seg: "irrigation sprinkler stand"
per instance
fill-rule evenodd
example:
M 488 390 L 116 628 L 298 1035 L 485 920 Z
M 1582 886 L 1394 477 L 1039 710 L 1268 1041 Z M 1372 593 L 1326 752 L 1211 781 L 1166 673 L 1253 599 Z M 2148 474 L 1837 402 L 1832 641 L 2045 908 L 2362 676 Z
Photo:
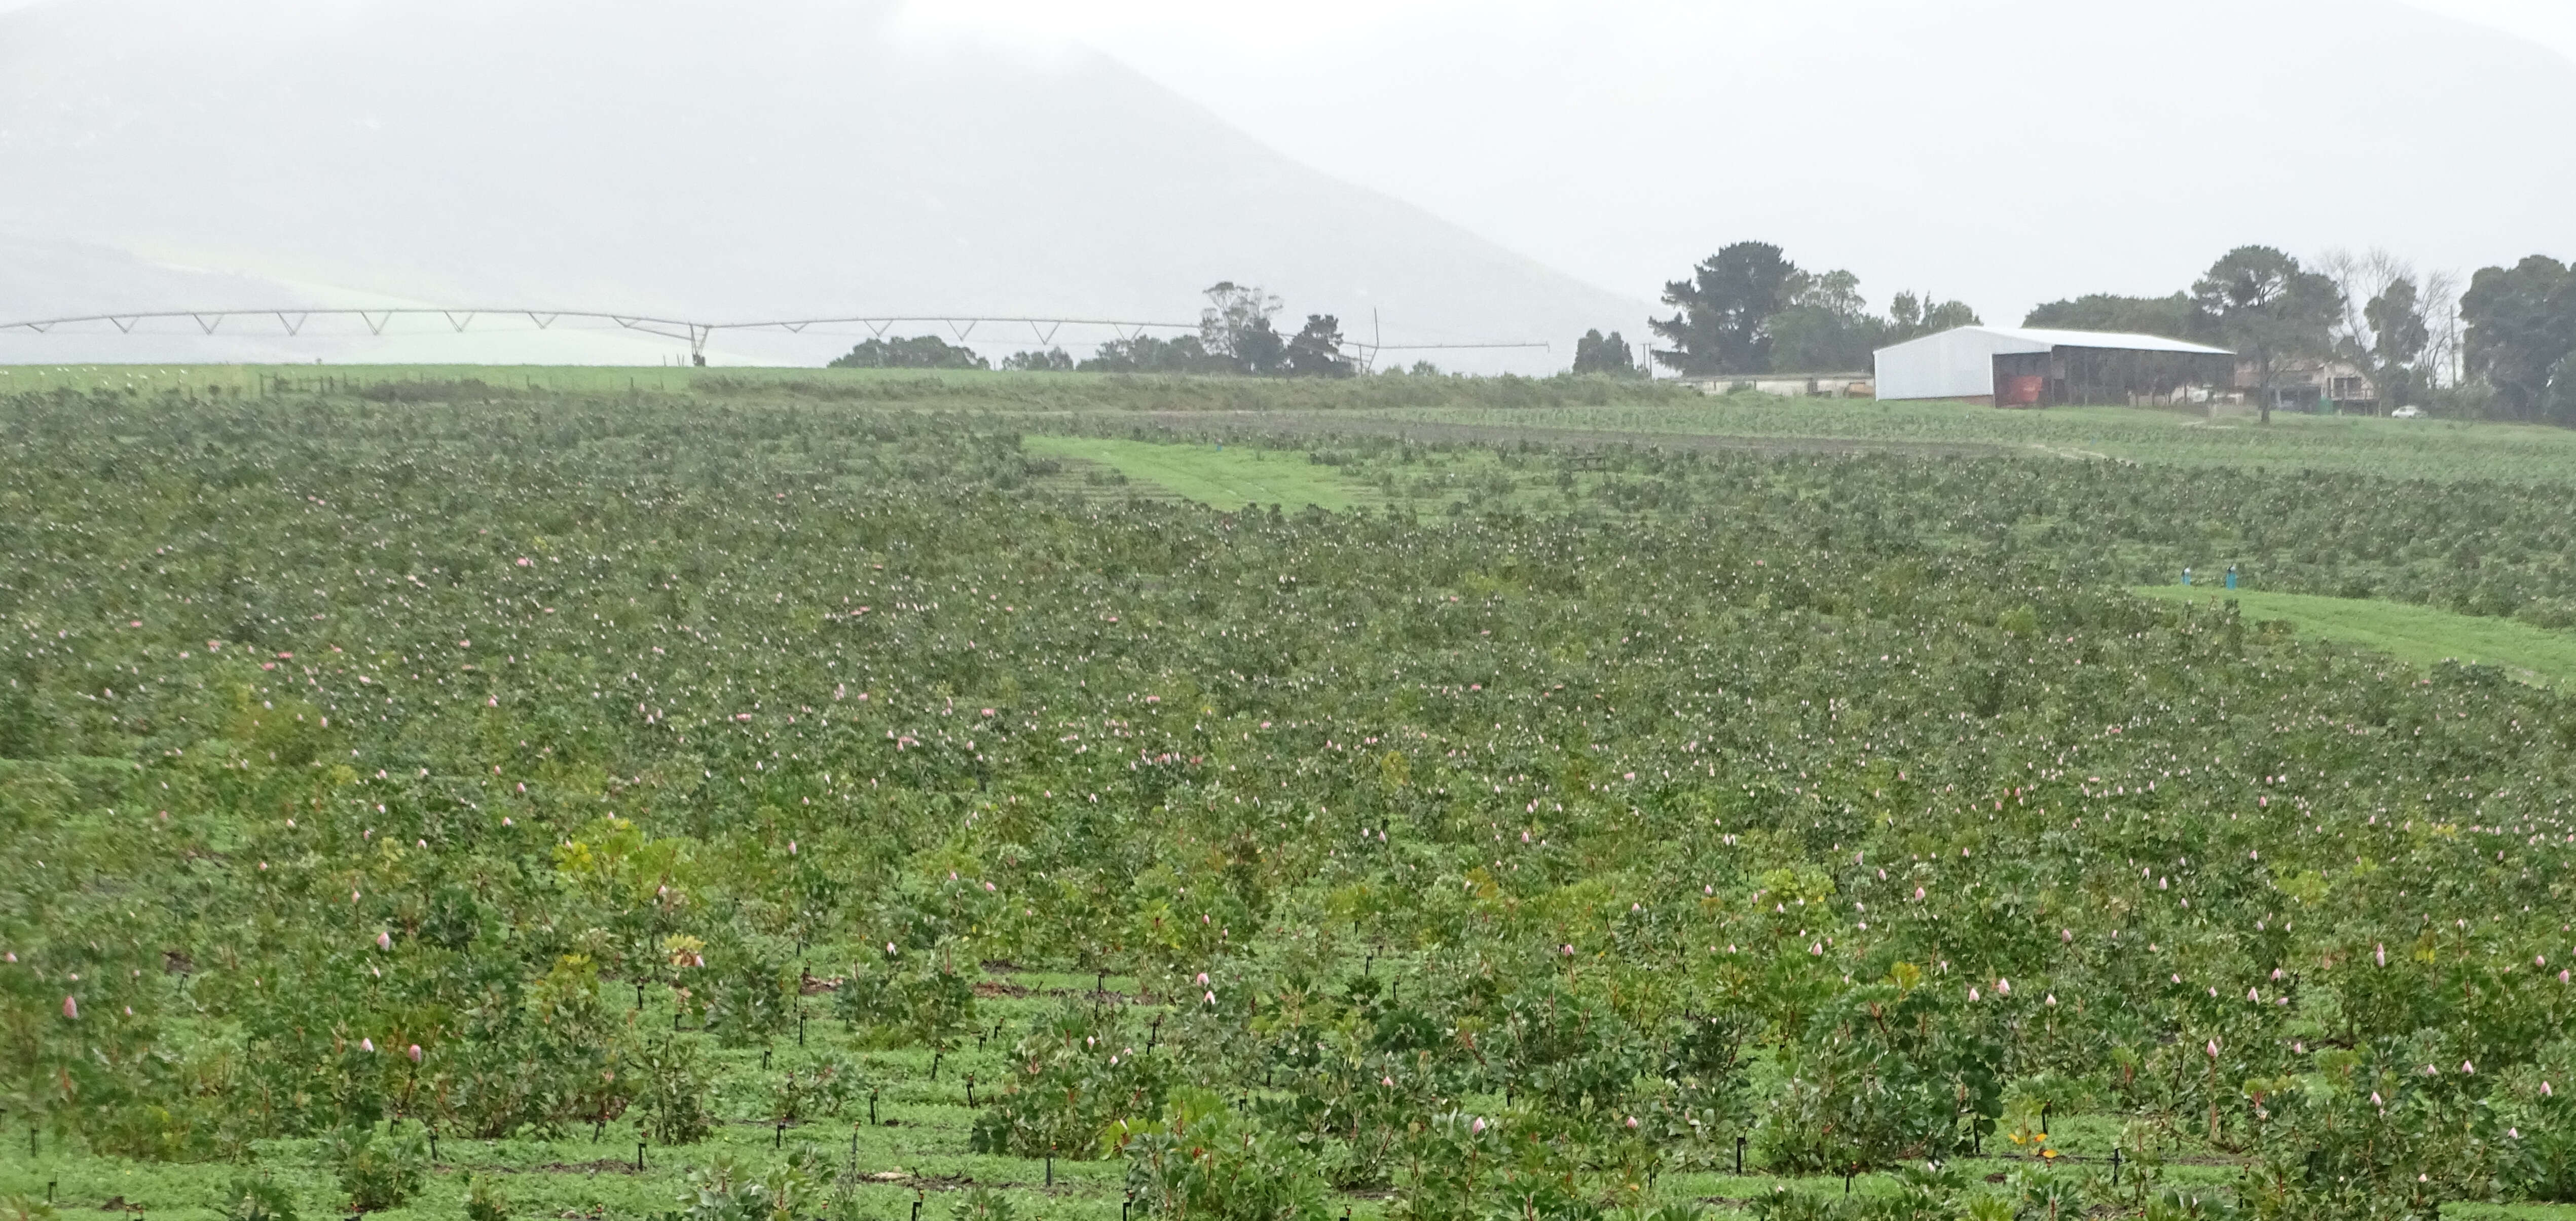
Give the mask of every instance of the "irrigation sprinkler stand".
M 2114 1187 L 2119 1186 L 2122 1161 L 2121 1151 L 2116 1146 L 2110 1160 L 2112 1171 L 2111 1182 Z
M 639 1173 L 646 1169 L 646 1147 L 645 1142 L 639 1141 L 637 1146 L 636 1161 L 636 1168 Z
M 1740 1178 L 1744 1173 L 1744 1155 L 1746 1143 L 1746 1138 L 1740 1135 L 1736 1138 L 1735 1147 L 1735 1175 Z

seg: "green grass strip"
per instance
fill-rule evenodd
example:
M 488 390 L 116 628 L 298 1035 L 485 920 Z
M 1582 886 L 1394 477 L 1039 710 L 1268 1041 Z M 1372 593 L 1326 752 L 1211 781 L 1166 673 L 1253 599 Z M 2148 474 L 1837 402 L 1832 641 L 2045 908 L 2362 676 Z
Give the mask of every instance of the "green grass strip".
M 2548 630 L 2509 619 L 2466 615 L 2424 606 L 2381 600 L 2171 585 L 2134 588 L 2133 593 L 2162 600 L 2212 606 L 2233 600 L 2248 621 L 2286 620 L 2298 631 L 2378 650 L 2417 665 L 2431 666 L 2446 661 L 2493 665 L 2537 686 L 2566 687 L 2576 683 L 2576 633 Z
M 1332 467 L 1311 464 L 1302 455 L 1243 447 L 1228 449 L 1212 444 L 1168 444 L 1070 436 L 1026 435 L 1022 444 L 1027 451 L 1108 466 L 1129 478 L 1175 496 L 1230 511 L 1251 504 L 1277 504 L 1290 511 L 1312 504 L 1331 511 L 1347 510 L 1379 499 L 1340 478 Z

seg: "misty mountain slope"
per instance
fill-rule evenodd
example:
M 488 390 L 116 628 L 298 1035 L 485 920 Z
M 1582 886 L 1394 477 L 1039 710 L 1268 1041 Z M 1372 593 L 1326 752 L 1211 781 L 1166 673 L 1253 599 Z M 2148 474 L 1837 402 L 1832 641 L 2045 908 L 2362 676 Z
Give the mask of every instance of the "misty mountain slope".
M 1993 320 L 2015 321 L 2031 302 L 2096 291 L 2171 293 L 2230 246 L 2259 241 L 2309 255 L 2326 246 L 2387 246 L 2422 263 L 2466 269 L 2543 250 L 2576 255 L 2576 63 L 2527 41 L 2383 0 L 1811 0 L 1593 0 L 1589 3 L 1429 0 L 1351 37 L 1318 41 L 1293 58 L 1268 56 L 1180 26 L 1120 31 L 1103 45 L 1295 157 L 1405 199 L 1585 279 L 1642 294 L 1730 239 L 1778 241 L 1804 266 L 1853 267 L 1876 302 L 1905 287 L 1965 297 Z M 1345 139 L 1363 124 L 1405 131 L 1403 142 Z
M 60 0 L 0 16 L 0 240 L 0 319 L 143 307 L 156 292 L 197 291 L 185 276 L 143 293 L 133 269 L 172 264 L 229 275 L 221 304 L 243 297 L 241 277 L 272 283 L 294 304 L 413 302 L 628 310 L 725 319 L 898 311 L 1034 313 L 1189 321 L 1204 286 L 1223 277 L 1267 284 L 1296 312 L 1336 312 L 1358 333 L 1382 309 L 1389 340 L 1545 339 L 1560 350 L 1518 360 L 1523 367 L 1561 367 L 1573 335 L 1592 325 L 1638 330 L 1645 305 L 1577 282 L 1403 204 L 1293 163 L 1107 57 L 902 34 L 879 5 L 786 0 L 722 6 L 591 0 L 256 0 L 213 7 L 158 0 Z M 817 360 L 848 341 L 810 338 L 763 353 Z M 0 359 L 45 359 L 32 340 L 0 339 Z

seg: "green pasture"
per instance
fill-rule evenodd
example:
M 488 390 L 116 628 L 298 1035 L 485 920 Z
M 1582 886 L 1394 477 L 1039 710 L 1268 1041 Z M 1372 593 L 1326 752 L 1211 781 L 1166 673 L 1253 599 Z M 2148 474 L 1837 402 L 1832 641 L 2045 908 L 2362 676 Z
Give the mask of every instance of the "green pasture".
M 1278 505 L 1289 511 L 1312 505 L 1336 512 L 1376 501 L 1366 490 L 1338 477 L 1334 467 L 1315 464 L 1296 451 L 1216 444 L 1168 444 L 1077 436 L 1031 435 L 1022 439 L 1025 451 L 1060 458 L 1081 467 L 1106 468 L 1150 493 L 1156 492 L 1230 511 L 1250 505 Z
M 2431 607 L 2376 599 L 2342 598 L 2304 594 L 2172 585 L 2139 587 L 2134 592 L 2154 599 L 2204 607 L 2232 604 L 2250 621 L 2285 620 L 2299 632 L 2370 648 L 2422 667 L 2454 662 L 2498 667 L 2525 682 L 2560 688 L 2576 681 L 2576 633 L 2544 629 L 2510 619 L 2465 615 Z
M 2275 413 L 2269 425 L 2234 416 L 2213 420 L 2189 412 L 2111 407 L 2010 411 L 1959 403 L 1807 399 L 1742 393 L 1677 404 L 1586 406 L 1524 410 L 1466 407 L 1405 409 L 1382 413 L 1383 418 L 1420 426 L 1426 437 L 1447 426 L 1626 434 L 1645 444 L 1667 436 L 2005 446 L 2039 457 L 2112 459 L 2156 465 L 2255 468 L 2292 480 L 2331 470 L 2428 481 L 2493 480 L 2557 484 L 2576 483 L 2576 431 L 2532 426 L 2437 420 L 2402 420 Z

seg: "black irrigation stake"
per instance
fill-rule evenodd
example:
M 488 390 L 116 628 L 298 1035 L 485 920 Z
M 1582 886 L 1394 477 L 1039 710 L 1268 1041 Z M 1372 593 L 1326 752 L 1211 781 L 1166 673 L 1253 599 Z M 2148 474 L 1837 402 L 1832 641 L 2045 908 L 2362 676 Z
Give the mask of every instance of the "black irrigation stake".
M 929 1076 L 929 1080 L 935 1083 L 944 1053 L 934 1051 L 934 1057 Z
M 637 1145 L 636 1166 L 638 1172 L 644 1171 L 646 1167 L 646 1144 L 640 1140 Z
M 798 1044 L 800 1048 L 806 1046 L 806 1016 L 800 1008 L 798 1019 Z
M 438 1159 L 437 1154 L 437 1135 L 434 1129 L 430 1129 L 427 1133 L 431 1164 L 435 1165 Z
M 869 1121 L 871 1126 L 876 1125 L 878 1118 L 878 1092 L 877 1088 L 872 1087 L 869 1097 Z
M 775 1125 L 773 1145 L 774 1151 L 783 1148 L 783 1134 L 786 1123 L 780 1122 Z
M 2040 1122 L 2040 1134 L 2044 1136 L 2048 1135 L 2048 1124 L 2050 1109 L 2050 1104 L 2044 1102 L 2039 1114 Z
M 770 1068 L 771 1058 L 771 1050 L 765 1046 L 762 1055 L 761 1070 L 766 1071 Z
M 1053 1167 L 1054 1155 L 1054 1147 L 1051 1146 L 1050 1151 L 1045 1160 L 1045 1184 L 1048 1188 L 1052 1188 L 1054 1179 Z
M 911 1206 L 911 1221 L 919 1221 L 923 1201 L 920 1193 L 917 1189 L 916 1197 Z
M 1735 1173 L 1739 1178 L 1744 1174 L 1744 1155 L 1746 1138 L 1740 1135 L 1735 1141 Z
M 973 1074 L 967 1074 L 965 1078 L 967 1104 L 970 1108 L 974 1107 L 974 1078 Z
M 48 1180 L 47 1185 L 47 1201 L 49 1205 L 55 1202 L 55 1194 L 57 1184 L 55 1180 Z
M 2116 1146 L 2110 1160 L 2112 1171 L 2111 1183 L 2114 1187 L 2119 1186 L 2122 1161 L 2121 1151 Z

